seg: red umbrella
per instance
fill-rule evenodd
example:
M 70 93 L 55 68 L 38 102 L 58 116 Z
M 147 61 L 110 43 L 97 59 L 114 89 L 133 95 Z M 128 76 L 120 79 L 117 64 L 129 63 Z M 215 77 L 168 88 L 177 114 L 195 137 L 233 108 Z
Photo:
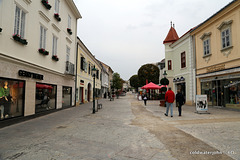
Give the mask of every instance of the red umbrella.
M 143 89 L 160 89 L 161 87 L 151 82 L 146 85 L 140 88 Z

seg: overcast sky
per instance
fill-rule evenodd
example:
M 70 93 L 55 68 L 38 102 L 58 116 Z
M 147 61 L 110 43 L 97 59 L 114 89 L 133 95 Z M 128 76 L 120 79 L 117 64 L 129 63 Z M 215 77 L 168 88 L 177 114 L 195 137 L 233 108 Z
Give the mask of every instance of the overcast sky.
M 179 37 L 192 28 L 204 21 L 219 10 L 232 1 L 233 0 L 74 0 L 83 18 L 78 20 L 78 35 L 83 42 L 96 58 L 110 66 L 114 71 L 119 73 L 124 80 L 128 80 L 132 75 L 137 74 L 138 69 L 143 65 L 149 63 L 155 63 L 160 61 L 165 57 L 163 41 L 165 39 L 170 28 L 170 21 L 173 21 L 174 25 Z

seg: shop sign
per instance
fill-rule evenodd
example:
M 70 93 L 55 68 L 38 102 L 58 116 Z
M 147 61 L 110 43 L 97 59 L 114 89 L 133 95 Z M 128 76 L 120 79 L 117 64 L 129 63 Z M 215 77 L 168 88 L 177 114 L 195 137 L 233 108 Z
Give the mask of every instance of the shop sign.
M 208 111 L 208 110 L 207 95 L 196 95 L 196 109 L 197 113 L 199 111 Z
M 236 85 L 240 83 L 240 81 L 236 81 L 234 82 L 227 84 L 229 85 L 224 86 L 224 88 L 228 88 L 232 86 Z
M 220 64 L 222 65 L 217 65 L 209 67 L 206 69 L 208 73 L 211 72 L 219 71 L 220 70 L 224 70 L 225 68 L 225 64 Z
M 18 73 L 19 76 L 24 77 L 36 79 L 43 80 L 43 75 L 39 74 L 26 71 L 22 70 L 19 70 Z

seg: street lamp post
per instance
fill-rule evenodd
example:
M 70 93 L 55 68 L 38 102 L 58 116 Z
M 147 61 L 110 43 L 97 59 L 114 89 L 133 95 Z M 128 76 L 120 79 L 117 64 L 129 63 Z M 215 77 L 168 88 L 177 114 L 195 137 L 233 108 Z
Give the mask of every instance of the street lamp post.
M 97 69 L 96 70 L 95 65 L 93 69 L 92 69 L 93 83 L 93 112 L 91 113 L 95 114 L 95 80 Z
M 165 69 L 163 74 L 164 78 L 166 78 L 167 74 Z

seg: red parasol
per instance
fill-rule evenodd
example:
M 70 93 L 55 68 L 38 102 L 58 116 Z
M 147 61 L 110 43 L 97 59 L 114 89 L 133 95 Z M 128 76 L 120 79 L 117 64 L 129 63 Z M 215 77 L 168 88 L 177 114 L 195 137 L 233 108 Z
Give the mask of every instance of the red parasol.
M 151 82 L 147 84 L 144 86 L 140 88 L 142 89 L 160 89 L 161 87 Z

